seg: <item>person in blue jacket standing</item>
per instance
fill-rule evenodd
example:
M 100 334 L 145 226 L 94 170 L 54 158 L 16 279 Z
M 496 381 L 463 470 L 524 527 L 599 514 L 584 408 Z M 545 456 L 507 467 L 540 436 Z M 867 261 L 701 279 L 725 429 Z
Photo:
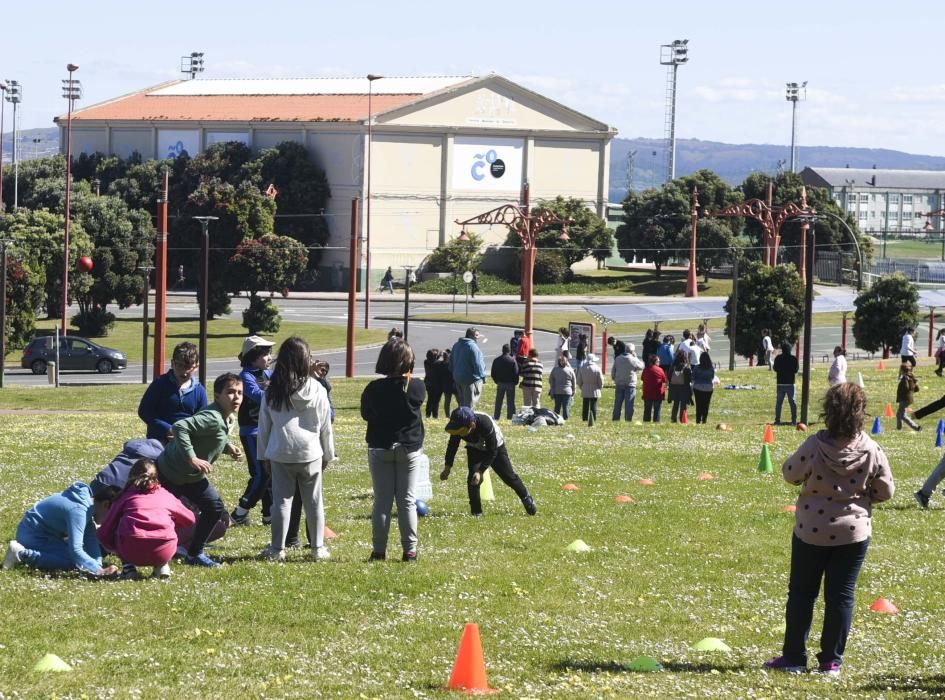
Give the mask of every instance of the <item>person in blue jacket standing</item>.
M 170 370 L 152 382 L 141 399 L 138 410 L 138 415 L 147 426 L 147 438 L 159 439 L 165 446 L 173 435 L 171 428 L 175 422 L 192 416 L 208 405 L 207 390 L 193 377 L 199 366 L 199 356 L 196 346 L 189 342 L 183 342 L 176 346 L 173 352 Z
M 486 372 L 484 357 L 477 344 L 480 337 L 479 331 L 475 327 L 471 327 L 466 330 L 465 336 L 457 341 L 453 346 L 449 361 L 449 368 L 456 386 L 460 405 L 474 408 L 481 396 Z
M 43 499 L 27 511 L 17 528 L 15 540 L 10 541 L 2 566 L 4 571 L 21 564 L 44 570 L 79 570 L 93 576 L 111 576 L 117 574 L 118 568 L 113 565 L 103 567 L 100 548 L 96 535 L 96 524 L 104 520 L 112 503 L 122 491 L 116 486 L 104 487 L 94 499 L 89 485 L 76 481 L 61 493 Z

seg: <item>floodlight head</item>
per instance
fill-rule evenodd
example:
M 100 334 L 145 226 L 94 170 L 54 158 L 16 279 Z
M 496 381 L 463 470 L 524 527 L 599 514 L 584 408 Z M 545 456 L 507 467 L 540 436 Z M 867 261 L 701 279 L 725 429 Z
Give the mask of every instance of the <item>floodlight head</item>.
M 382 78 L 385 76 L 373 74 L 369 74 L 365 77 L 371 82 Z
M 191 79 L 195 78 L 196 74 L 205 70 L 204 63 L 203 52 L 191 52 L 190 56 L 183 56 L 181 59 L 181 65 L 180 72 L 191 75 Z
M 0 80 L 0 91 L 6 91 L 7 89 L 7 84 L 4 80 Z
M 5 95 L 5 99 L 9 102 L 16 104 L 22 100 L 22 88 L 19 82 L 15 80 L 8 80 L 6 84 Z
M 70 73 L 77 71 L 79 68 L 79 66 L 75 64 L 71 63 L 67 64 L 67 71 Z

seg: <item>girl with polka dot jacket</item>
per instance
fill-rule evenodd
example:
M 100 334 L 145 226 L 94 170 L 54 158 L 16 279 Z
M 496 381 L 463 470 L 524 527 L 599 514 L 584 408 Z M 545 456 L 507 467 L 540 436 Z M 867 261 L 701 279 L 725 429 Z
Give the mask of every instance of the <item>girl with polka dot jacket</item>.
M 806 439 L 795 453 L 786 460 L 782 468 L 784 479 L 789 483 L 802 486 L 796 506 L 783 654 L 764 664 L 768 669 L 795 672 L 807 670 L 806 642 L 822 578 L 824 582 L 825 612 L 818 671 L 838 675 L 851 623 L 856 581 L 865 558 L 871 535 L 872 504 L 888 500 L 893 496 L 895 488 L 888 460 L 879 445 L 863 432 L 867 399 L 863 390 L 854 384 L 846 383 L 829 388 L 823 406 L 826 429 Z

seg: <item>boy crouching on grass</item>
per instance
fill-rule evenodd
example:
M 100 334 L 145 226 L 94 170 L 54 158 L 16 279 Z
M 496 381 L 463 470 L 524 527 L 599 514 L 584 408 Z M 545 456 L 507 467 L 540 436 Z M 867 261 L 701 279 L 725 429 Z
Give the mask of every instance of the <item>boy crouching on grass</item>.
M 218 521 L 227 514 L 223 502 L 207 478 L 211 471 L 213 462 L 223 453 L 238 459 L 243 455 L 241 449 L 228 442 L 230 428 L 243 399 L 243 385 L 239 375 L 225 372 L 214 381 L 214 401 L 191 417 L 177 422 L 173 425 L 173 439 L 158 459 L 159 482 L 165 489 L 175 496 L 188 499 L 199 512 L 193 535 L 184 562 L 189 565 L 214 568 L 221 565 L 203 553 L 204 547 Z
M 445 458 L 445 467 L 439 476 L 442 481 L 448 479 L 460 441 L 465 440 L 468 463 L 467 489 L 472 516 L 482 516 L 480 489 L 483 474 L 491 466 L 502 481 L 517 493 L 528 515 L 535 515 L 537 510 L 534 500 L 514 469 L 507 450 L 501 430 L 492 417 L 486 414 L 475 412 L 470 407 L 460 407 L 453 411 L 445 428 L 450 435 Z

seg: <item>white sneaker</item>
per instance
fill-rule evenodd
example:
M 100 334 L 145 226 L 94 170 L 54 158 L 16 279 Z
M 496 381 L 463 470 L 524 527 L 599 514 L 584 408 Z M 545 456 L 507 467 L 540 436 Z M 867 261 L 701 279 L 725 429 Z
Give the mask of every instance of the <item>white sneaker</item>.
M 329 560 L 331 556 L 330 552 L 326 546 L 321 546 L 314 549 L 313 555 L 316 560 L 321 561 Z
M 285 550 L 275 550 L 270 543 L 257 555 L 257 559 L 280 563 L 285 563 Z
M 20 553 L 24 551 L 26 548 L 15 540 L 11 540 L 9 543 L 8 548 L 2 563 L 2 570 L 9 570 L 21 563 L 20 558 Z
M 152 578 L 170 579 L 171 575 L 170 563 L 166 563 L 159 567 L 154 567 L 152 574 Z

